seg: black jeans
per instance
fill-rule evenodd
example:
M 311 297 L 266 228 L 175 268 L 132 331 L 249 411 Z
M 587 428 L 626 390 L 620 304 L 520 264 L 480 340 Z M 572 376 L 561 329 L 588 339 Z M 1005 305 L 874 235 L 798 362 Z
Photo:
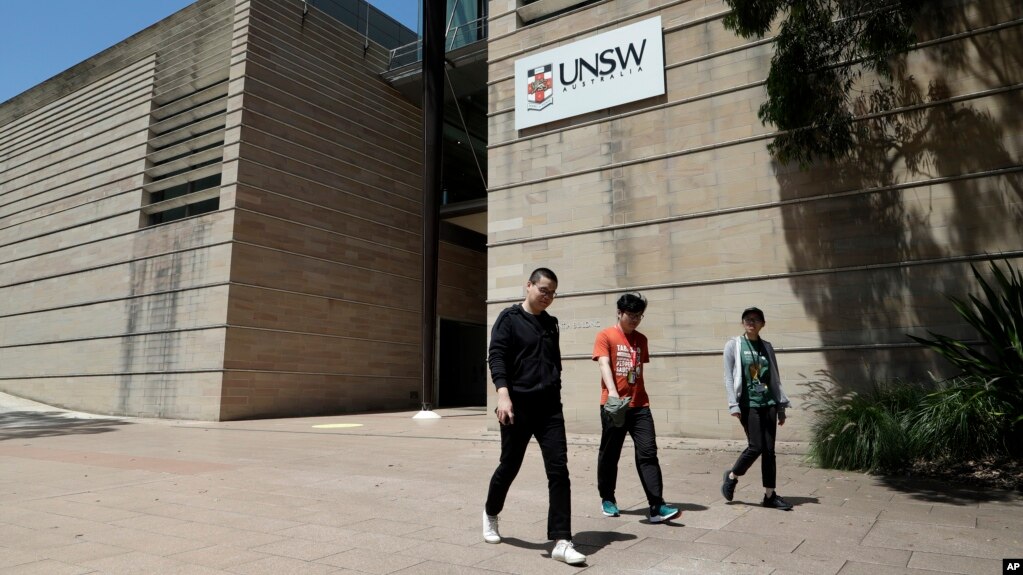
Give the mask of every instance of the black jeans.
M 634 445 L 635 463 L 649 506 L 653 507 L 664 504 L 662 493 L 663 486 L 662 475 L 658 459 L 654 423 L 649 407 L 627 408 L 625 422 L 622 427 L 615 427 L 601 406 L 602 433 L 598 456 L 597 476 L 598 480 L 598 491 L 602 499 L 614 502 L 618 471 L 618 465 L 626 433 L 632 437 Z
M 742 453 L 731 470 L 737 476 L 743 476 L 759 456 L 761 460 L 763 486 L 774 490 L 776 482 L 776 470 L 775 441 L 777 426 L 777 411 L 776 406 L 751 408 L 746 405 L 740 405 L 740 421 L 748 438 L 748 446 Z
M 530 438 L 535 437 L 540 447 L 548 480 L 549 502 L 547 533 L 550 540 L 571 539 L 571 505 L 570 480 L 567 459 L 567 444 L 564 418 L 559 397 L 551 400 L 529 400 L 513 397 L 514 424 L 501 426 L 501 451 L 500 462 L 491 479 L 485 508 L 487 515 L 498 515 L 503 509 L 508 491 L 520 469 Z

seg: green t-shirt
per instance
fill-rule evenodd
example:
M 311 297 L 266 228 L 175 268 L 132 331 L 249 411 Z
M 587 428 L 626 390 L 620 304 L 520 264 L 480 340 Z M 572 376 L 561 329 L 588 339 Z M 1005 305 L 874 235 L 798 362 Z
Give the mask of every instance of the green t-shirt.
M 745 395 L 751 408 L 755 408 L 776 405 L 776 401 L 770 391 L 769 386 L 771 377 L 769 359 L 762 341 L 751 341 L 743 336 L 741 350 L 741 356 L 743 379 L 746 391 Z

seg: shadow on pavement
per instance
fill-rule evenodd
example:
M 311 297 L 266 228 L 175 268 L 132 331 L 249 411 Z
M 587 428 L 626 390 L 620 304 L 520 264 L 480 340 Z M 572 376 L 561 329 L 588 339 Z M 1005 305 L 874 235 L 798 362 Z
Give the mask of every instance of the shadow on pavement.
M 710 509 L 707 506 L 693 503 L 679 503 L 681 504 L 674 505 L 683 512 L 698 511 L 704 511 Z
M 784 499 L 795 507 L 808 504 L 819 504 L 820 502 L 817 497 L 804 497 L 796 496 L 784 495 Z
M 972 505 L 979 503 L 1002 501 L 1013 501 L 1018 499 L 1018 494 L 1010 490 L 1003 490 L 980 486 L 975 487 L 956 485 L 939 479 L 923 478 L 909 478 L 898 476 L 881 476 L 877 479 L 886 486 L 917 500 L 921 501 L 959 505 Z
M 633 540 L 638 538 L 635 534 L 612 531 L 581 531 L 573 534 L 573 542 L 578 546 L 584 546 L 588 548 L 583 552 L 591 554 L 615 542 Z M 589 548 L 593 548 L 593 552 Z
M 113 431 L 120 426 L 131 424 L 123 420 L 111 419 L 76 418 L 60 412 L 16 411 L 0 412 L 0 440 L 35 438 L 79 434 L 95 434 Z
M 581 531 L 573 534 L 572 541 L 578 546 L 586 546 L 585 553 L 592 553 L 605 547 L 615 542 L 633 540 L 637 538 L 635 534 L 610 531 Z M 555 544 L 551 541 L 537 542 L 527 541 L 512 537 L 502 537 L 501 543 L 524 549 L 528 549 L 545 551 L 548 557 Z
M 810 497 L 792 496 L 785 494 L 784 499 L 796 508 L 802 505 L 813 504 L 819 504 L 819 499 L 816 497 Z M 755 507 L 762 507 L 761 499 L 757 499 L 749 501 L 735 499 L 734 501 L 726 502 L 725 505 L 730 506 L 743 505 Z
M 516 547 L 526 549 L 545 550 L 549 552 L 553 546 L 553 542 L 542 542 L 540 543 L 527 541 L 512 537 L 501 537 L 501 544 L 507 544 Z

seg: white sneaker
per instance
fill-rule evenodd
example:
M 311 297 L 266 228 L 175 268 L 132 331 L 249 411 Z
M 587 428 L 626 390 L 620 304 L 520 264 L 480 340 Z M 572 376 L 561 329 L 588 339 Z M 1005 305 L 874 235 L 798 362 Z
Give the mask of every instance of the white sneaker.
M 571 541 L 563 539 L 557 541 L 552 554 L 553 559 L 564 562 L 571 565 L 576 565 L 586 563 L 586 556 L 575 550 L 574 545 Z
M 483 516 L 483 538 L 485 542 L 495 544 L 501 542 L 501 537 L 498 528 L 498 516 L 489 516 L 484 509 Z

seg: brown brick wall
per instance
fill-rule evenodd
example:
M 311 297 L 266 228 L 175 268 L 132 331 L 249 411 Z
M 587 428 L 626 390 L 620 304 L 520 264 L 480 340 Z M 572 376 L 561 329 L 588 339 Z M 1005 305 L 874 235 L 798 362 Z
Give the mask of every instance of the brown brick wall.
M 250 8 L 237 169 L 235 236 L 225 367 L 223 419 L 410 407 L 410 393 L 420 390 L 421 134 L 419 111 L 378 77 L 386 64 L 386 51 L 373 44 L 364 56 L 362 37 L 314 8 L 302 19 L 302 2 L 253 1 Z
M 104 413 L 197 419 L 226 419 L 418 407 L 411 397 L 422 390 L 420 350 L 422 142 L 420 112 L 378 76 L 386 64 L 387 52 L 374 44 L 364 53 L 363 37 L 313 8 L 303 20 L 301 1 L 203 0 L 2 105 L 0 115 L 0 389 L 59 406 Z M 220 211 L 140 230 L 150 110 L 226 76 L 229 82 Z M 442 242 L 438 312 L 442 318 L 485 323 L 485 253 Z
M 188 88 L 189 84 L 228 65 L 234 1 L 203 0 L 0 106 L 0 313 L 0 390 L 59 406 L 107 414 L 216 419 L 219 414 L 232 216 L 224 211 L 151 228 L 139 228 L 150 112 L 154 98 Z

